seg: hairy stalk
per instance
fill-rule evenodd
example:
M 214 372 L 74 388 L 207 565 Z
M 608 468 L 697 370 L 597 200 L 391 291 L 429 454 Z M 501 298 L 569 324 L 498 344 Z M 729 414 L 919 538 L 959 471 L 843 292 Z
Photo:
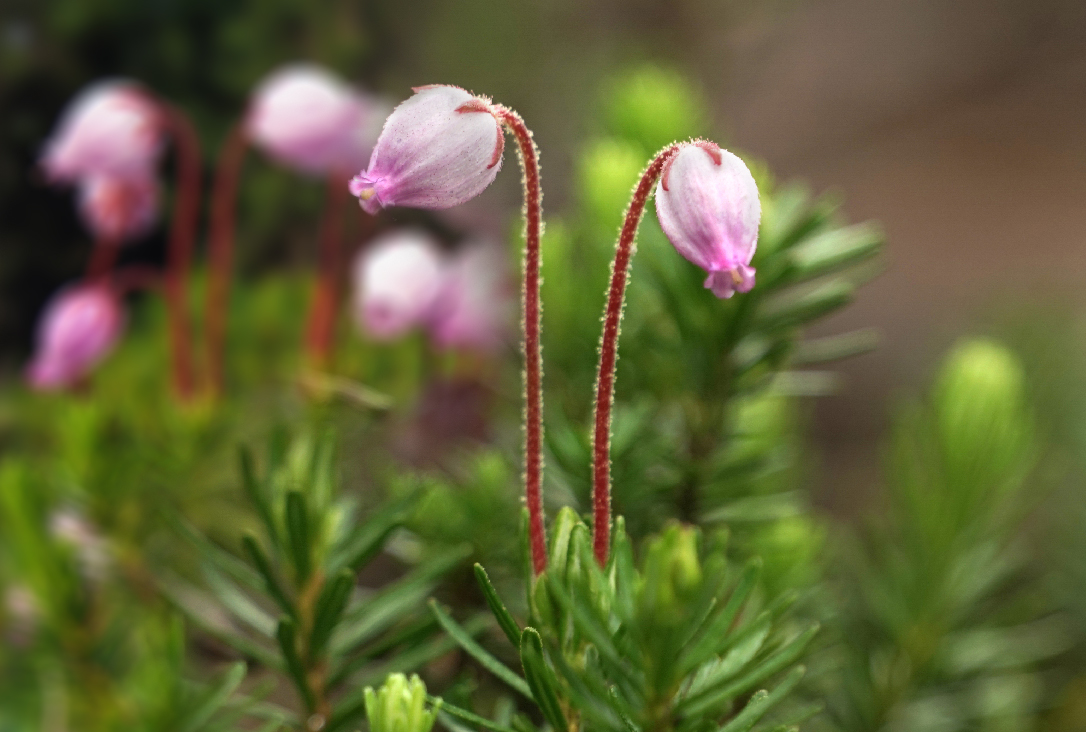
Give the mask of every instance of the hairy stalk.
M 325 203 L 319 236 L 319 250 L 318 277 L 307 320 L 305 343 L 311 364 L 319 368 L 326 366 L 330 356 L 334 339 L 339 293 L 344 207 L 350 193 L 342 175 L 333 173 L 328 176 Z
M 191 344 L 191 332 L 187 299 L 189 274 L 199 211 L 201 176 L 201 163 L 198 137 L 188 117 L 179 109 L 170 105 L 161 105 L 165 122 L 174 140 L 176 156 L 177 188 L 173 218 L 170 231 L 167 270 L 164 282 L 168 313 L 172 373 L 175 391 L 183 401 L 193 395 L 195 378 Z
M 225 380 L 225 343 L 231 279 L 232 275 L 236 202 L 239 179 L 247 147 L 247 138 L 243 123 L 239 121 L 230 131 L 220 150 L 212 195 L 209 252 L 209 278 L 205 311 L 206 352 L 209 386 L 215 396 L 222 396 Z
M 610 455 L 611 423 L 618 340 L 624 304 L 624 296 L 631 261 L 636 249 L 636 234 L 652 189 L 667 163 L 679 146 L 672 144 L 658 153 L 643 173 L 628 207 L 618 241 L 612 267 L 599 351 L 599 362 L 595 397 L 593 451 L 593 546 L 595 557 L 601 566 L 605 565 L 609 555 L 611 511 L 610 480 Z
M 533 135 L 517 112 L 496 104 L 492 111 L 516 140 L 523 173 L 525 200 L 524 212 L 526 224 L 525 234 L 524 284 L 522 293 L 523 319 L 525 426 L 525 494 L 529 515 L 530 546 L 534 573 L 538 576 L 546 569 L 547 560 L 542 498 L 542 445 L 543 433 L 541 327 L 540 281 L 541 251 L 541 190 L 538 151 L 532 139 Z

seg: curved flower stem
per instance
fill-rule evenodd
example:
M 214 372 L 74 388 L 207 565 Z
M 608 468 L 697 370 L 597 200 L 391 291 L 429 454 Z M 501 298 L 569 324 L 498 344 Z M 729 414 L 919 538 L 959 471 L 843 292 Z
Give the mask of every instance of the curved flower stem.
M 333 172 L 328 176 L 325 203 L 319 236 L 319 257 L 317 282 L 307 321 L 305 340 L 306 349 L 312 365 L 321 368 L 327 365 L 333 345 L 339 294 L 340 266 L 343 232 L 344 207 L 350 193 L 343 176 Z
M 213 396 L 222 396 L 224 387 L 226 321 L 228 314 L 230 285 L 232 274 L 236 200 L 239 180 L 247 146 L 247 138 L 243 122 L 238 122 L 230 131 L 220 150 L 212 193 L 209 251 L 209 275 L 205 312 L 206 353 L 209 384 Z
M 113 270 L 120 252 L 120 243 L 110 238 L 100 237 L 95 241 L 85 272 L 84 279 L 88 281 L 93 281 L 103 278 Z
M 598 563 L 603 567 L 608 559 L 610 543 L 611 505 L 610 488 L 610 452 L 611 424 L 618 339 L 623 311 L 624 297 L 632 257 L 636 249 L 636 234 L 652 189 L 668 161 L 678 149 L 678 145 L 670 145 L 658 153 L 645 170 L 629 204 L 617 244 L 613 263 L 599 351 L 600 355 L 596 387 L 594 418 L 593 457 L 593 549 Z
M 193 395 L 195 378 L 191 344 L 191 330 L 188 309 L 188 279 L 199 212 L 201 176 L 201 164 L 198 138 L 188 117 L 180 109 L 163 103 L 162 108 L 165 123 L 173 138 L 176 152 L 177 190 L 169 241 L 167 272 L 164 281 L 168 312 L 174 390 L 183 401 Z
M 533 141 L 531 132 L 517 112 L 496 104 L 492 111 L 516 139 L 522 169 L 525 194 L 525 249 L 523 303 L 525 430 L 525 494 L 529 515 L 529 532 L 533 570 L 537 576 L 545 570 L 547 562 L 542 500 L 542 451 L 543 429 L 540 283 L 541 249 L 541 190 L 538 151 Z

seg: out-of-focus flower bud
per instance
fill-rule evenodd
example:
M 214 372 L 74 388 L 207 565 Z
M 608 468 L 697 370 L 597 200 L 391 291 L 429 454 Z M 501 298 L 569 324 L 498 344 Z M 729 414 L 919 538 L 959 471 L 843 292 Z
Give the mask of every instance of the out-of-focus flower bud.
M 438 85 L 418 88 L 414 95 L 399 105 L 388 118 L 374 148 L 368 167 L 350 182 L 350 192 L 358 198 L 362 208 L 372 214 L 387 206 L 405 206 L 429 209 L 445 209 L 464 203 L 482 192 L 494 179 L 501 165 L 504 142 L 503 130 L 495 115 L 490 101 L 453 86 Z
M 318 66 L 307 64 L 299 64 L 280 69 L 268 77 L 254 92 L 246 123 L 250 138 L 270 155 L 285 164 L 309 173 L 325 173 L 333 170 L 352 171 L 363 165 L 371 152 L 379 130 L 380 105 Z
M 377 239 L 357 257 L 353 269 L 354 295 L 354 311 L 356 319 L 366 333 L 375 339 L 392 339 L 402 335 L 413 328 L 427 323 L 441 294 L 444 268 L 443 256 L 435 240 L 423 231 L 407 229 L 387 234 Z
M 942 369 L 935 392 L 935 414 L 945 463 L 952 479 L 996 483 L 1006 478 L 1023 456 L 1028 444 L 1031 424 L 1026 406 L 1024 373 L 1020 362 L 1007 348 L 990 339 L 974 339 L 959 344 L 948 357 Z
M 641 159 L 675 140 L 702 134 L 708 126 L 708 112 L 703 97 L 682 74 L 649 63 L 633 69 L 616 80 L 609 92 L 605 112 L 606 121 L 610 132 L 642 147 Z
M 88 373 L 112 351 L 124 327 L 123 309 L 116 296 L 105 286 L 98 284 L 88 284 L 65 289 L 52 299 L 39 322 L 35 355 L 27 369 L 27 378 L 32 387 L 41 390 L 53 390 L 70 386 Z
M 155 222 L 158 211 L 158 183 L 150 171 L 126 176 L 106 175 L 91 176 L 81 183 L 79 191 L 79 207 L 85 226 L 99 238 L 117 243 L 137 238 L 148 231 Z
M 49 178 L 57 182 L 75 182 L 84 177 L 96 175 L 129 175 L 146 172 L 154 165 L 163 143 L 163 129 L 155 102 L 132 81 L 111 81 L 97 84 L 82 92 L 67 108 L 56 131 L 46 144 L 42 160 L 42 167 Z
M 30 644 L 39 623 L 41 613 L 37 600 L 29 588 L 23 585 L 15 584 L 7 587 L 4 593 L 3 621 L 4 637 L 12 645 L 18 647 L 25 647 Z
M 682 145 L 665 167 L 656 189 L 656 208 L 661 227 L 682 256 L 708 272 L 705 286 L 721 299 L 730 297 L 736 292 L 747 292 L 754 286 L 755 270 L 749 266 L 756 248 L 761 212 L 758 190 L 752 175 L 741 159 L 711 142 L 699 141 Z
M 500 345 L 506 332 L 511 312 L 511 292 L 501 251 L 494 245 L 483 243 L 467 245 L 447 266 L 440 295 L 431 317 L 430 332 L 434 342 L 441 347 L 462 347 L 490 350 Z
M 371 687 L 365 687 L 364 695 L 367 718 L 371 732 L 429 732 L 432 728 L 441 705 L 439 700 L 430 711 L 426 709 L 426 687 L 416 674 L 409 679 L 402 673 L 389 674 L 383 685 L 376 691 Z
M 81 570 L 89 579 L 100 580 L 104 578 L 109 568 L 109 557 L 106 542 L 90 522 L 81 514 L 71 509 L 63 509 L 57 511 L 50 516 L 49 524 L 50 534 L 58 541 L 69 546 L 73 550 Z
M 702 580 L 702 572 L 697 550 L 698 534 L 696 528 L 672 523 L 664 529 L 663 533 L 650 542 L 646 555 L 640 592 L 642 611 L 662 625 L 676 624 L 682 620 L 682 614 L 698 590 Z

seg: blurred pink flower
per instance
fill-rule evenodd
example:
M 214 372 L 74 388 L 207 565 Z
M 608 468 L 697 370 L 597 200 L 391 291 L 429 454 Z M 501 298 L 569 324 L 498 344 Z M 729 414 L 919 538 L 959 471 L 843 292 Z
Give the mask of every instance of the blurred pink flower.
M 506 335 L 512 313 L 512 294 L 504 260 L 498 246 L 477 242 L 461 249 L 445 269 L 441 295 L 430 319 L 430 332 L 435 343 L 444 348 L 462 347 L 489 350 L 499 347 Z
M 352 179 L 349 189 L 368 213 L 374 214 L 384 206 L 405 206 L 430 209 L 445 209 L 464 203 L 482 192 L 494 179 L 501 165 L 504 142 L 503 130 L 492 110 L 490 101 L 453 86 L 437 85 L 418 88 L 415 94 L 397 107 L 388 118 L 374 148 L 368 168 Z
M 363 165 L 373 149 L 384 110 L 379 102 L 366 96 L 316 65 L 298 63 L 273 72 L 254 92 L 247 120 L 247 131 L 253 142 L 282 163 L 308 173 L 326 173 L 335 170 L 352 171 Z
M 158 183 L 150 171 L 137 174 L 123 176 L 109 175 L 95 175 L 85 179 L 80 186 L 79 207 L 84 224 L 100 239 L 116 243 L 134 239 L 147 232 L 154 223 L 158 212 Z
M 88 373 L 109 354 L 116 344 L 123 329 L 124 315 L 119 299 L 105 286 L 100 284 L 83 284 L 64 289 L 49 302 L 39 322 L 35 355 L 27 369 L 27 378 L 32 387 L 39 390 L 55 390 L 71 385 Z
M 402 229 L 379 237 L 357 256 L 353 269 L 354 296 L 353 303 L 356 320 L 367 334 L 376 339 L 387 340 L 402 336 L 411 329 L 427 323 L 440 296 L 444 271 L 443 256 L 434 238 L 422 230 Z
M 754 286 L 755 270 L 749 266 L 756 248 L 761 212 L 757 186 L 749 170 L 740 158 L 710 142 L 699 141 L 682 145 L 665 167 L 656 190 L 656 209 L 662 229 L 682 256 L 709 273 L 704 285 L 720 298 L 729 298 L 736 292 L 747 292 Z
M 116 80 L 96 84 L 85 90 L 70 103 L 53 135 L 46 143 L 41 163 L 47 177 L 54 181 L 71 183 L 91 175 L 128 175 L 147 172 L 153 166 L 163 146 L 163 129 L 155 102 L 135 82 Z

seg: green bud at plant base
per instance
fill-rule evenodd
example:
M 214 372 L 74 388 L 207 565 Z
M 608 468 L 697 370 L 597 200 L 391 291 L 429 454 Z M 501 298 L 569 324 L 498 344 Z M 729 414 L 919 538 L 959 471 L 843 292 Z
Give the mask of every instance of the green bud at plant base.
M 663 533 L 651 541 L 647 549 L 640 591 L 642 609 L 648 615 L 654 616 L 660 622 L 667 623 L 669 618 L 680 619 L 684 609 L 696 593 L 702 581 L 702 571 L 697 551 L 699 535 L 696 528 L 672 523 L 666 527 Z
M 641 146 L 645 154 L 650 154 L 675 141 L 704 134 L 708 125 L 708 114 L 704 100 L 690 82 L 679 73 L 650 64 L 637 68 L 619 78 L 612 88 L 607 98 L 606 119 L 611 132 Z
M 976 339 L 959 344 L 945 362 L 937 384 L 934 407 L 941 447 L 950 477 L 956 479 L 998 480 L 1020 460 L 1026 447 L 1029 423 L 1025 402 L 1025 381 L 1022 367 L 1016 357 L 1006 348 L 991 339 Z
M 383 685 L 376 691 L 371 687 L 366 687 L 364 691 L 366 711 L 370 732 L 431 732 L 440 705 L 440 701 L 430 710 L 426 710 L 426 687 L 417 675 L 412 675 L 409 680 L 404 674 L 396 673 L 389 675 Z

